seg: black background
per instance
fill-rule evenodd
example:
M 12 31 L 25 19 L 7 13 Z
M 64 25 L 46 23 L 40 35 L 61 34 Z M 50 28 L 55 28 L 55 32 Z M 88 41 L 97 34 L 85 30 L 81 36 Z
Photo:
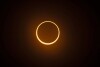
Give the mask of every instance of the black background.
M 99 15 L 98 11 L 99 7 L 98 2 L 94 1 L 88 1 L 90 0 L 82 1 L 71 1 L 73 0 L 65 1 L 47 1 L 49 0 L 43 1 L 36 1 L 32 0 L 34 1 L 11 1 L 1 2 L 2 6 L 1 7 L 1 15 L 0 30 L 1 36 L 0 55 L 1 53 L 0 62 L 1 60 L 0 66 L 2 67 L 6 66 L 7 67 L 88 67 L 92 66 L 97 67 L 97 65 L 99 65 L 98 59 L 99 55 L 99 44 L 98 40 L 99 36 L 98 37 L 97 30 L 98 26 L 97 26 L 99 21 L 97 16 Z M 58 43 L 56 44 L 61 46 L 49 46 L 51 47 L 37 46 L 40 45 L 35 38 L 35 34 L 34 36 L 31 35 L 35 33 L 33 32 L 38 24 L 45 20 L 50 20 L 56 22 L 59 26 L 61 30 L 61 37 Z M 55 54 L 58 50 L 58 54 L 54 56 L 48 56 L 49 52 L 47 50 L 47 53 L 44 52 L 45 50 L 42 52 L 42 49 L 46 49 L 45 48 L 53 50 L 50 52 L 52 53 L 54 49 Z

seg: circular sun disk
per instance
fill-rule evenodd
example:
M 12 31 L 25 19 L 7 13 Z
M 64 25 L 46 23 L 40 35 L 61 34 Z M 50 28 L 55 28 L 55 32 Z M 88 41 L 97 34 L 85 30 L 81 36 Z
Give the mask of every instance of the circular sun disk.
M 60 35 L 60 31 L 58 26 L 56 26 L 58 25 L 51 21 L 45 21 L 41 23 L 40 23 L 37 28 L 36 31 L 36 36 L 39 41 L 40 42 L 45 45 L 50 45 L 55 43 L 58 39 Z M 44 42 L 39 38 L 38 34 L 38 30 L 41 25 L 45 23 L 47 23 L 48 22 L 54 24 L 57 28 L 58 29 L 58 33 L 57 38 L 53 41 L 49 43 Z

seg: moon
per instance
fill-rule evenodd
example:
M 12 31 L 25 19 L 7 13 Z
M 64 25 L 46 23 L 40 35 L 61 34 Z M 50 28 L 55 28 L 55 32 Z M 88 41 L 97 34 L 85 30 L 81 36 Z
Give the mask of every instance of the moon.
M 60 34 L 60 30 L 57 24 L 51 21 L 45 21 L 41 23 L 37 26 L 36 31 L 36 37 L 40 43 L 44 44 L 45 45 L 50 45 L 56 43 L 59 38 Z M 38 31 L 39 27 L 43 24 L 45 23 L 51 23 L 56 26 L 57 30 L 58 30 L 58 34 L 56 39 L 53 41 L 48 43 L 43 41 L 39 38 Z

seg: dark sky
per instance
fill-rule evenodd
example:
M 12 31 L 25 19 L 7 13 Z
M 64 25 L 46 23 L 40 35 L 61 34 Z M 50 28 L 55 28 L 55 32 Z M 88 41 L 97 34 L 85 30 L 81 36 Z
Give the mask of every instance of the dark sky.
M 0 26 L 1 34 L 0 39 L 1 37 L 0 54 L 0 58 L 1 64 L 0 62 L 0 67 L 45 67 L 88 67 L 92 66 L 96 67 L 96 65 L 99 65 L 98 59 L 99 55 L 98 56 L 100 47 L 99 46 L 97 30 L 98 26 L 97 26 L 99 21 L 98 20 L 98 6 L 99 6 L 96 1 L 91 1 L 87 0 L 81 1 L 76 1 L 69 0 L 63 1 L 48 1 L 50 0 L 42 1 L 38 1 L 32 0 L 34 1 L 15 1 L 1 2 L 2 6 L 1 7 L 1 19 Z M 45 46 L 37 41 L 35 34 L 35 30 L 38 24 L 46 20 L 49 20 L 54 22 L 59 26 L 61 33 L 59 40 L 54 44 L 50 46 Z

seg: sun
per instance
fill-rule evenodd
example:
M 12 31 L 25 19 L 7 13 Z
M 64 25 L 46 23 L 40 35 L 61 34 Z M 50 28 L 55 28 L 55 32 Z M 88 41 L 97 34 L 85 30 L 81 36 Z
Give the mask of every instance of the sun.
M 51 21 L 45 21 L 41 23 L 37 26 L 36 31 L 36 37 L 40 43 L 44 44 L 45 45 L 50 45 L 55 43 L 55 41 L 56 43 L 59 38 L 60 34 L 60 30 L 57 24 Z M 51 23 L 56 26 L 57 30 L 58 30 L 58 34 L 56 39 L 53 41 L 48 43 L 43 41 L 39 38 L 38 31 L 39 27 L 43 24 L 45 23 Z

